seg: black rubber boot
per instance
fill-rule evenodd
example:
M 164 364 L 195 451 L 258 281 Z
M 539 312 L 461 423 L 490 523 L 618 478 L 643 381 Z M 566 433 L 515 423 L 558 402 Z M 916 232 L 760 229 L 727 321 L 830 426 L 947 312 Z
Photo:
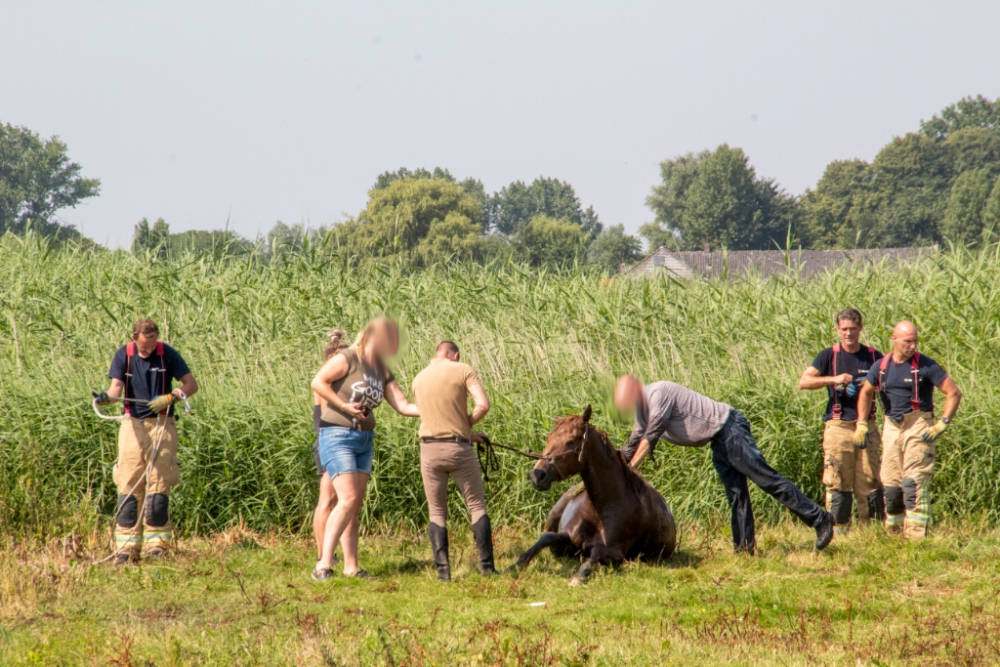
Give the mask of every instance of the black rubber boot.
M 472 530 L 480 559 L 480 570 L 482 575 L 493 575 L 497 574 L 495 567 L 491 524 L 488 515 L 484 515 L 472 526 Z
M 428 532 L 431 544 L 434 562 L 437 568 L 438 575 L 438 579 L 442 581 L 451 581 L 448 545 L 448 536 L 447 529 L 432 522 L 429 526 Z

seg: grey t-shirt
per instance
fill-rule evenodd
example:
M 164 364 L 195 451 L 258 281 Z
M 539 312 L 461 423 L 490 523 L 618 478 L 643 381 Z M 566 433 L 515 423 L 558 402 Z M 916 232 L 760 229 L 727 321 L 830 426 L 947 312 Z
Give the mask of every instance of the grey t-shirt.
M 651 453 L 660 439 L 682 446 L 703 446 L 723 427 L 733 408 L 727 404 L 718 402 L 685 387 L 669 381 L 659 381 L 643 387 L 644 405 L 636 414 L 635 426 L 623 451 L 631 458 L 641 439 L 649 441 Z

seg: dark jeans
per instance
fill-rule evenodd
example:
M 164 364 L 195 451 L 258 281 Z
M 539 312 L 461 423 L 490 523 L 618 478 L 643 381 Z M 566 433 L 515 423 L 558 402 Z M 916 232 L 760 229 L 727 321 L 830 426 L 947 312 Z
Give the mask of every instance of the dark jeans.
M 751 432 L 749 423 L 743 414 L 733 408 L 723 428 L 711 439 L 713 463 L 724 486 L 731 509 L 731 524 L 733 541 L 737 551 L 755 552 L 756 546 L 753 512 L 747 483 L 748 479 L 780 502 L 810 527 L 817 527 L 824 514 L 824 510 L 806 496 L 793 484 L 768 465 L 761 452 Z

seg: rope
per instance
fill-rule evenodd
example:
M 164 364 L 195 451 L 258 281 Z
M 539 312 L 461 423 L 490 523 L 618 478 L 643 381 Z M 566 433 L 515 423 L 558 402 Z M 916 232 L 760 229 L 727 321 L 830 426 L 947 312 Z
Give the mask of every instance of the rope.
M 490 481 L 489 474 L 490 471 L 497 472 L 500 470 L 500 463 L 495 448 L 499 448 L 533 460 L 539 460 L 545 458 L 541 455 L 533 452 L 526 452 L 496 443 L 492 442 L 488 437 L 484 436 L 484 442 L 476 442 L 478 462 L 483 473 L 484 481 L 488 483 Z
M 118 517 L 124 505 L 124 501 L 119 505 L 113 517 L 111 524 L 111 542 L 116 545 L 114 551 L 109 555 L 101 559 L 91 562 L 92 566 L 100 565 L 118 556 L 131 541 L 140 526 L 144 516 L 149 494 L 144 494 L 143 504 L 139 509 L 136 522 L 126 540 L 120 546 L 116 544 L 115 535 Z M 154 444 L 149 461 L 141 476 L 125 496 L 127 498 L 133 495 L 138 486 L 144 482 L 154 464 L 163 438 L 168 417 L 167 413 L 157 414 L 156 428 L 158 429 L 158 436 Z M 116 416 L 106 415 L 100 412 L 97 397 L 92 402 L 94 411 L 100 419 L 119 421 L 130 418 L 127 414 Z M 111 400 L 141 404 L 148 404 L 149 401 L 110 396 Z M 186 396 L 180 391 L 184 405 L 185 413 L 189 414 L 191 410 L 190 404 Z

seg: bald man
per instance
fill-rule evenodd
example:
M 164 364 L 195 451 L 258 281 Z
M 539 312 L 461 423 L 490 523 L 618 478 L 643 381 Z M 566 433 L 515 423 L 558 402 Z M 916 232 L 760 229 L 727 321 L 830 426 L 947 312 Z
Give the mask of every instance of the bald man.
M 937 362 L 918 352 L 918 332 L 913 322 L 901 321 L 895 327 L 892 335 L 893 351 L 870 369 L 858 398 L 858 415 L 868 415 L 874 393 L 878 390 L 885 409 L 881 478 L 885 487 L 886 525 L 891 532 L 902 532 L 908 538 L 919 539 L 925 537 L 930 520 L 930 484 L 934 473 L 935 441 L 947 428 L 957 412 L 962 395 L 958 387 Z M 934 421 L 934 387 L 941 390 L 946 396 L 944 409 L 940 420 Z M 869 422 L 859 420 L 855 433 L 855 444 L 863 443 L 869 429 Z
M 622 452 L 633 468 L 652 453 L 658 441 L 662 438 L 675 445 L 699 447 L 711 443 L 714 465 L 724 486 L 731 509 L 731 526 L 735 552 L 755 553 L 756 545 L 754 520 L 747 480 L 751 480 L 816 531 L 815 549 L 823 550 L 834 536 L 834 517 L 806 496 L 788 480 L 768 465 L 756 443 L 747 420 L 738 410 L 724 403 L 715 401 L 673 382 L 660 381 L 644 386 L 632 375 L 619 378 L 614 398 L 617 409 L 634 415 L 635 426 Z

